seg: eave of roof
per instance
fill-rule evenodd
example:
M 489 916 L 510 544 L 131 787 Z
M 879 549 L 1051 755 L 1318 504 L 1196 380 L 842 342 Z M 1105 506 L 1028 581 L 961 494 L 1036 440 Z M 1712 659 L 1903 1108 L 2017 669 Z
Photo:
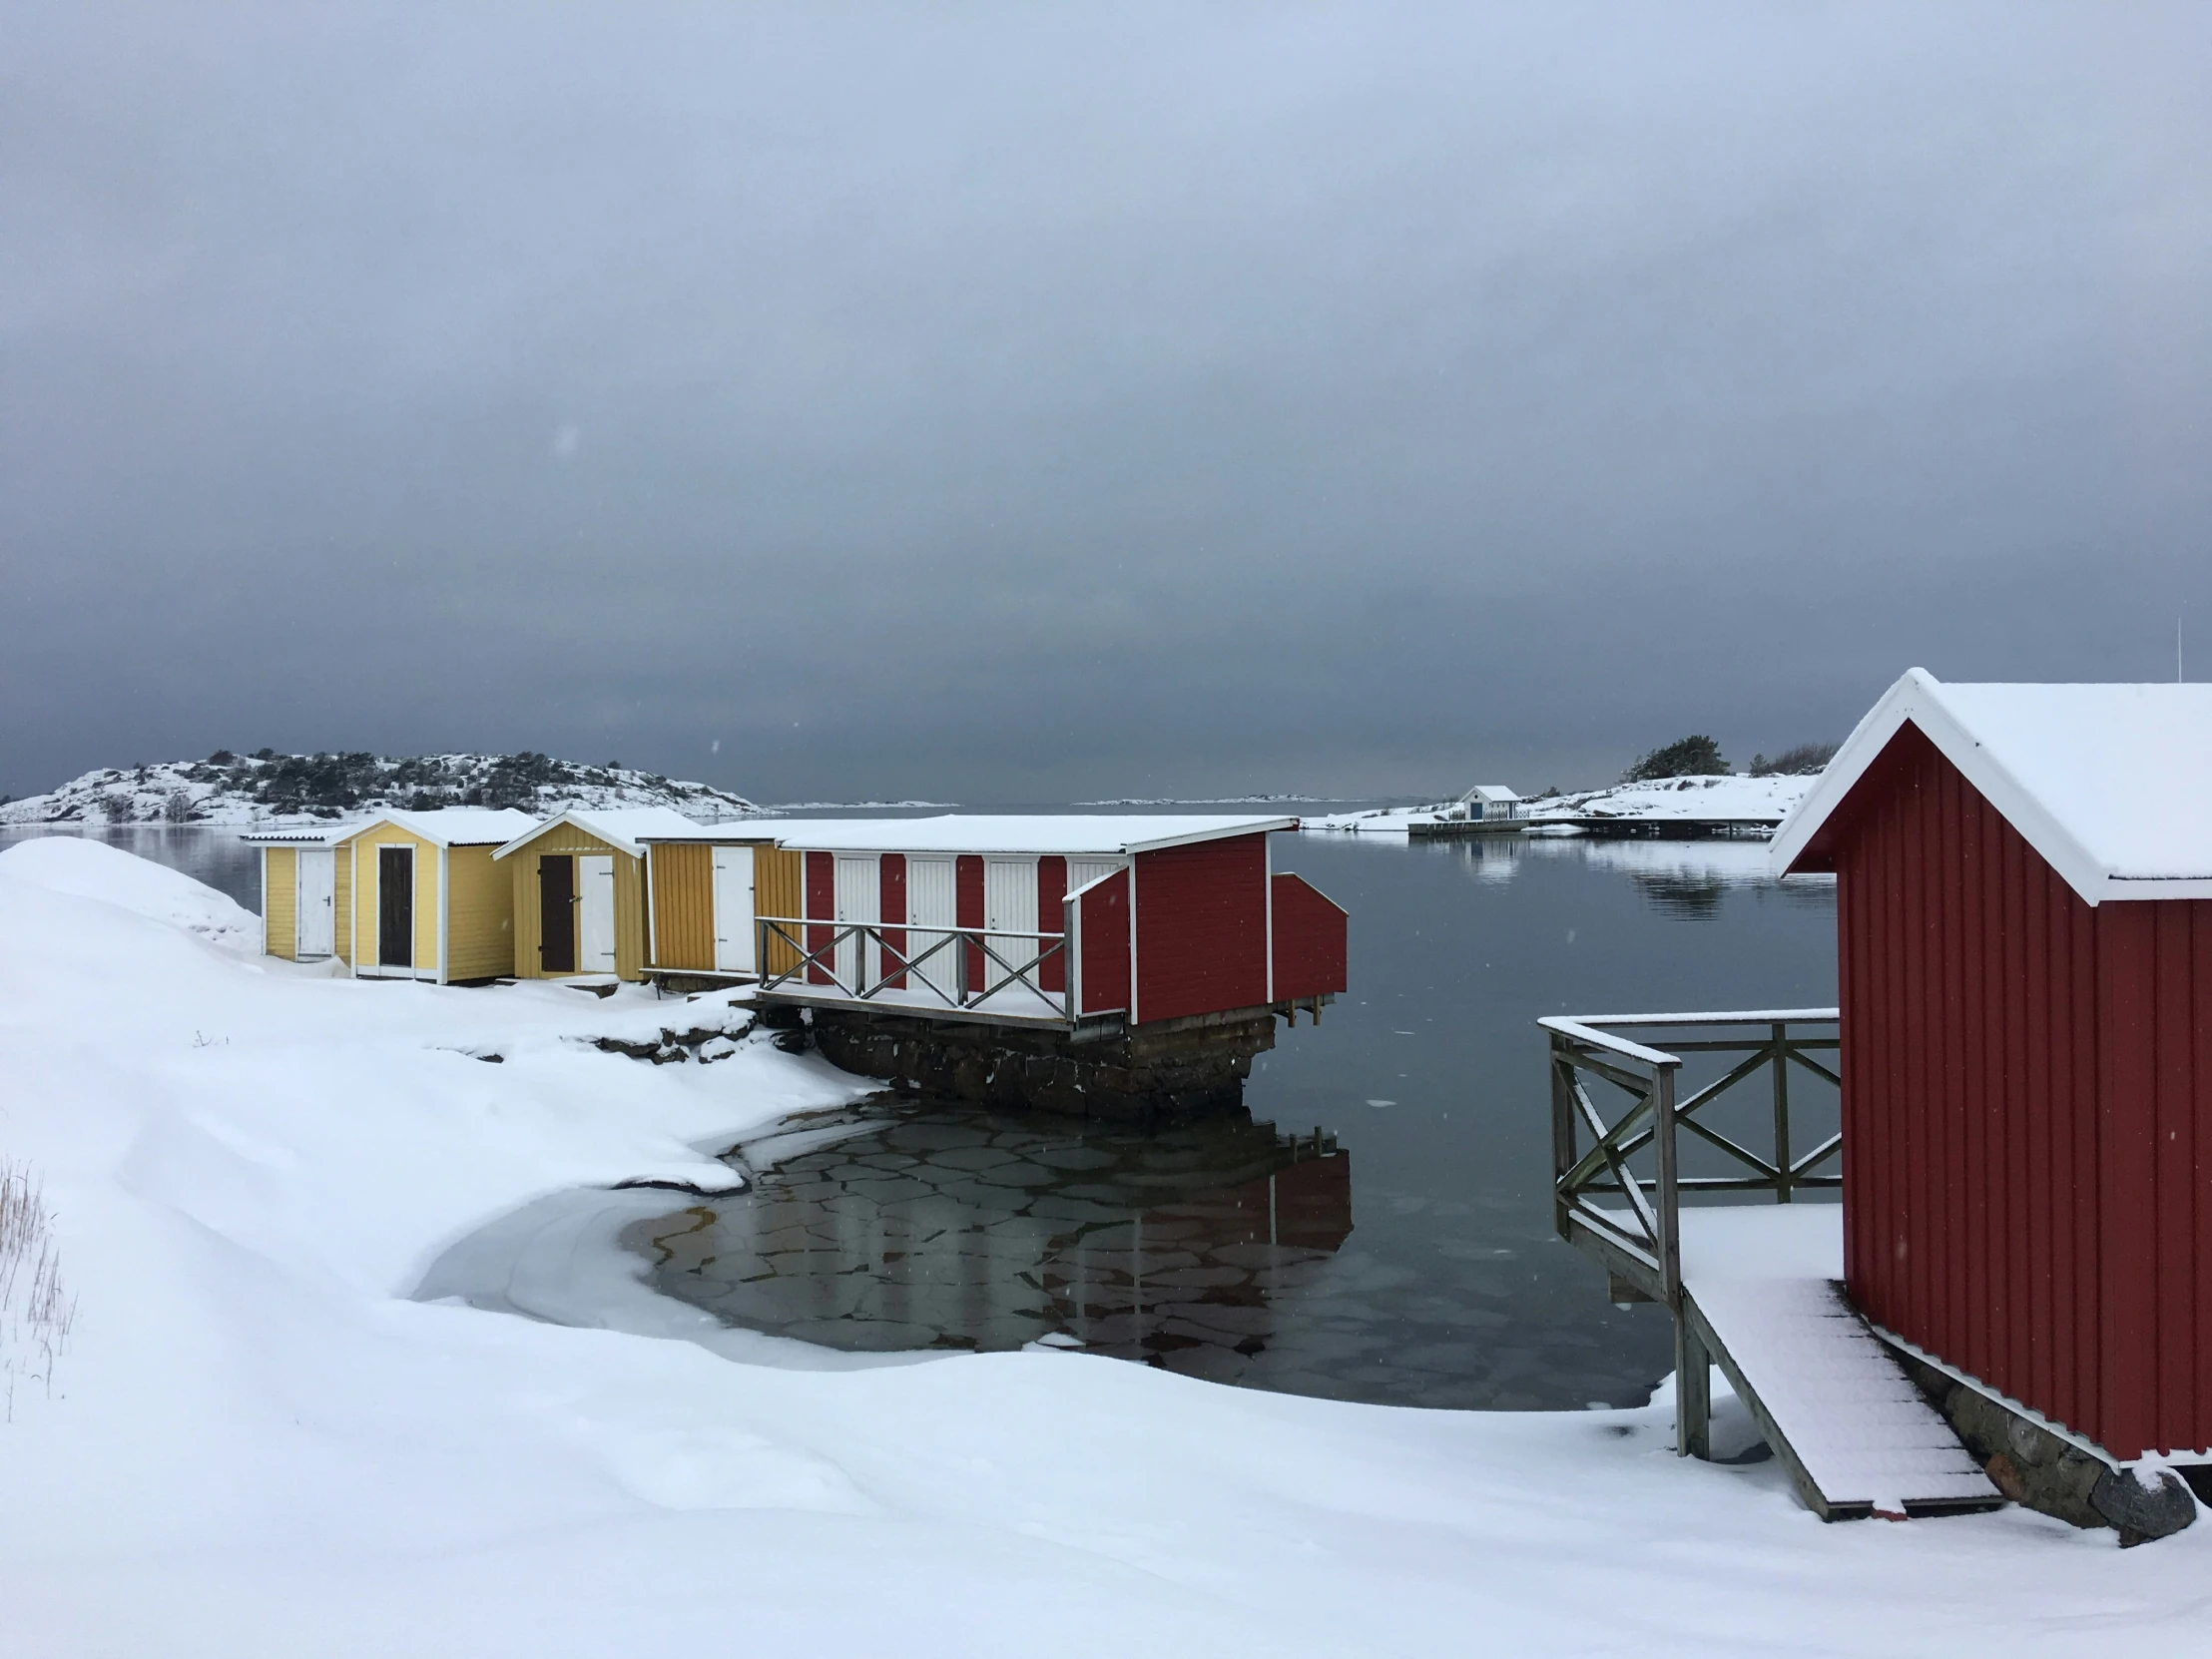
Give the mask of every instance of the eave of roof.
M 2212 856 L 2166 855 L 2171 869 L 2118 868 L 2069 818 L 2069 807 L 2078 817 L 2080 803 L 2048 800 L 2021 778 L 2017 740 L 1999 743 L 1989 731 L 1978 731 L 1968 704 L 1996 687 L 1946 687 L 1924 669 L 1910 669 L 1862 720 L 1814 787 L 1780 826 L 1770 846 L 1770 866 L 1778 875 L 1827 867 L 1822 831 L 1899 732 L 1909 723 L 1925 736 L 2086 902 L 2212 897 Z M 2033 687 L 2037 696 L 2063 695 L 2067 687 Z M 2133 688 L 2097 687 L 2084 689 L 2108 694 Z M 2191 757 L 2175 754 L 2171 764 L 2187 767 Z M 2211 699 L 2212 688 L 2185 688 Z

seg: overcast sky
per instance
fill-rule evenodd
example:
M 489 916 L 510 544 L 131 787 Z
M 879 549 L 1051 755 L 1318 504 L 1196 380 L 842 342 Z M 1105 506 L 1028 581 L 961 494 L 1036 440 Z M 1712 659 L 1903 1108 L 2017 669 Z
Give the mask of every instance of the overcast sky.
M 241 749 L 533 749 L 697 777 L 765 799 L 916 795 L 972 803 L 1256 791 L 1358 794 L 1601 781 L 1661 741 L 1711 731 L 1733 759 L 1843 732 L 1908 665 L 1954 679 L 2171 679 L 2177 614 L 2212 678 L 2212 8 L 2205 5 L 151 5 L 15 2 L 0 29 L 0 791 L 28 794 L 88 768 Z

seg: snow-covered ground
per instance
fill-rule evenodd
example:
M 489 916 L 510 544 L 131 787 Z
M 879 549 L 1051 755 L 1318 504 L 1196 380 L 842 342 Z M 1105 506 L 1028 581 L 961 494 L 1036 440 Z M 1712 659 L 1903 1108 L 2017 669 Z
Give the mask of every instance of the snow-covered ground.
M 1766 776 L 1733 775 L 1659 780 L 1526 801 L 1526 820 L 1533 825 L 1588 819 L 1616 819 L 1640 822 L 1739 821 L 1751 824 L 1776 824 L 1813 788 L 1818 776 Z M 1435 823 L 1447 816 L 1448 803 L 1417 807 L 1378 809 L 1305 818 L 1302 825 L 1306 830 L 1363 832 L 1406 832 L 1411 827 Z
M 638 1177 L 726 1180 L 708 1154 L 775 1116 L 849 1099 L 855 1080 L 753 1040 L 720 1064 L 648 1066 L 573 1040 L 657 1029 L 682 1005 L 533 984 L 486 990 L 359 982 L 250 956 L 251 920 L 220 896 L 97 842 L 62 836 L 0 851 L 0 1155 L 34 1165 L 53 1208 L 77 1320 L 50 1393 L 19 1386 L 0 1434 L 0 1647 L 35 1657 L 618 1656 L 711 1646 L 803 1655 L 1397 1655 L 1431 1653 L 2029 1655 L 2202 1649 L 2212 1525 L 2134 1551 L 2022 1510 L 1947 1521 L 1825 1526 L 1797 1506 L 1776 1466 L 1682 1463 L 1668 1451 L 1667 1406 L 1577 1413 L 1483 1413 L 1370 1407 L 1230 1389 L 1084 1355 L 1038 1352 L 851 1367 L 768 1338 L 720 1345 L 579 1328 L 410 1298 L 434 1261 L 493 1221 L 574 1187 Z M 600 1245 L 578 1241 L 579 1281 L 612 1271 Z
M 278 828 L 334 822 L 382 810 L 472 804 L 470 794 L 546 814 L 568 807 L 601 810 L 660 805 L 707 823 L 754 816 L 764 809 L 727 791 L 623 768 L 581 766 L 540 756 L 518 757 L 455 754 L 399 760 L 381 757 L 236 756 L 225 752 L 215 759 L 92 771 L 48 793 L 0 805 L 0 825 L 186 823 L 219 828 Z M 345 797 L 327 789 L 342 780 Z

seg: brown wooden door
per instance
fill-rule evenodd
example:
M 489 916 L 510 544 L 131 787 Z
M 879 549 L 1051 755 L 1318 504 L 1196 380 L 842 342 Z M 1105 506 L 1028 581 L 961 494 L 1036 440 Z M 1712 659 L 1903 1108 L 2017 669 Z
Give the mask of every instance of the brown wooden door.
M 572 855 L 541 855 L 539 864 L 541 942 L 539 947 L 542 971 L 550 975 L 576 972 L 576 915 L 575 862 Z
M 378 965 L 412 967 L 414 951 L 414 907 L 413 898 L 414 848 L 403 846 L 378 847 Z

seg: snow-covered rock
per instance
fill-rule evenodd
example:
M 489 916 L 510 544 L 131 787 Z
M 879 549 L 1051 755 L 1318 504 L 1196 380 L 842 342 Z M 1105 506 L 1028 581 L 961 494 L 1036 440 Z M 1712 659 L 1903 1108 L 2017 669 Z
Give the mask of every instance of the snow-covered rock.
M 135 823 L 176 823 L 235 828 L 274 828 L 328 822 L 388 809 L 430 810 L 450 806 L 510 806 L 540 814 L 567 806 L 595 809 L 664 806 L 703 823 L 756 816 L 763 810 L 745 798 L 712 787 L 622 768 L 584 766 L 529 753 L 507 756 L 457 754 L 399 759 L 369 755 L 240 756 L 221 750 L 209 760 L 92 771 L 48 793 L 0 806 L 0 825 Z

